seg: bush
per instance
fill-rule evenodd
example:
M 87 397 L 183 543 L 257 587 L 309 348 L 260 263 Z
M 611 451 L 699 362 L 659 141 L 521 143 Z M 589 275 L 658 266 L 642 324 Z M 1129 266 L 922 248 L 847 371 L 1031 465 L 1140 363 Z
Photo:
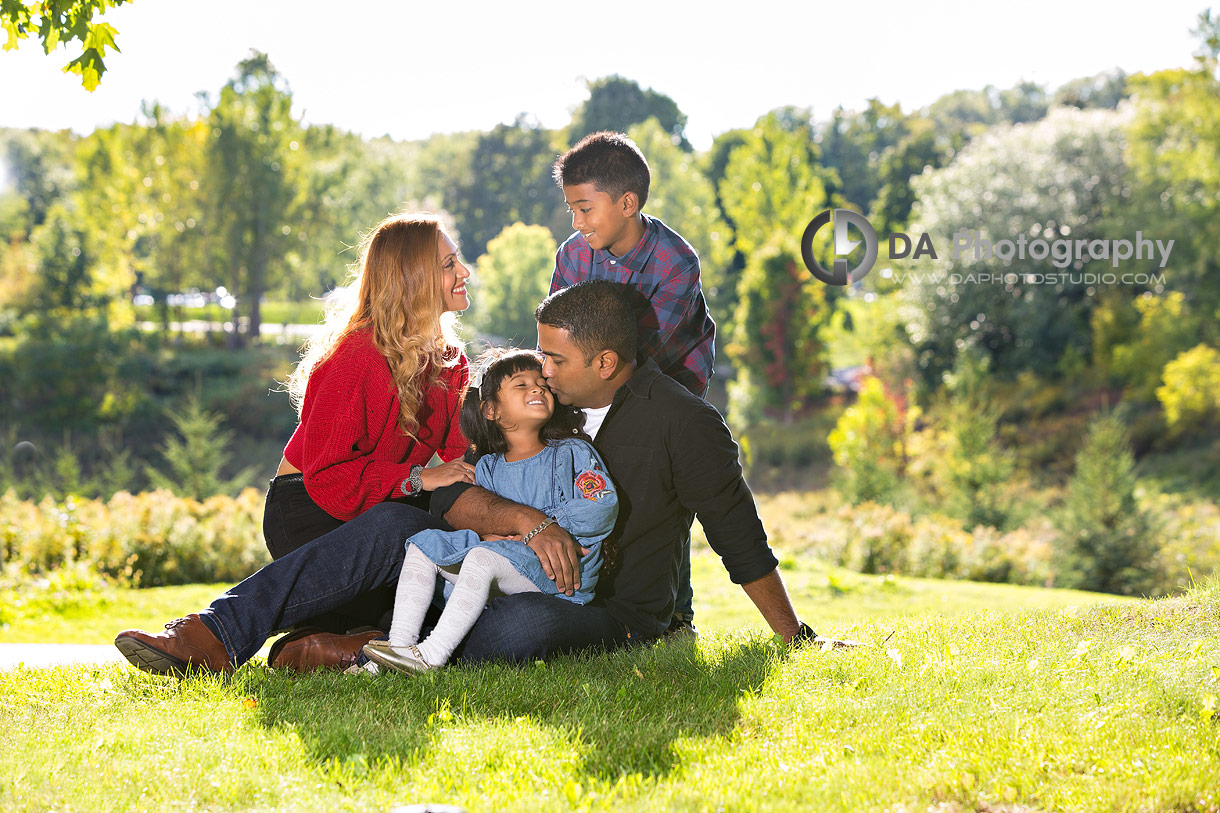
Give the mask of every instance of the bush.
M 900 411 L 896 402 L 887 394 L 881 380 L 870 376 L 863 379 L 857 402 L 845 410 L 828 439 L 836 464 L 840 469 L 839 488 L 850 502 L 883 501 L 893 496 L 905 466 L 907 436 L 909 432 L 907 417 Z
M 1164 384 L 1156 389 L 1156 397 L 1164 409 L 1166 421 L 1170 428 L 1180 432 L 1201 428 L 1220 420 L 1220 351 L 1206 345 L 1202 344 L 1184 352 L 1165 365 L 1162 377 Z
M 139 494 L 117 493 L 107 501 L 45 498 L 39 503 L 20 499 L 11 490 L 0 497 L 0 547 L 5 565 L 16 566 L 30 574 L 49 574 L 65 567 L 84 564 L 98 573 L 138 586 L 241 581 L 270 560 L 261 534 L 262 494 L 248 488 L 236 498 L 213 496 L 201 502 L 160 491 Z

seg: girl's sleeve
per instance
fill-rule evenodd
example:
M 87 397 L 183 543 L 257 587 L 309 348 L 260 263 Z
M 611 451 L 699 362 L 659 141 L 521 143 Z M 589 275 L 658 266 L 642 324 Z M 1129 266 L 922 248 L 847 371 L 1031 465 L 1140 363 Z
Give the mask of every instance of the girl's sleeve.
M 463 456 L 469 447 L 469 442 L 464 436 L 460 427 L 460 418 L 462 398 L 468 388 L 470 376 L 468 360 L 463 353 L 459 362 L 446 377 L 452 390 L 452 413 L 443 444 L 437 453 L 442 461 L 449 462 Z
M 580 441 L 572 441 L 563 445 L 558 456 L 555 476 L 567 480 L 560 485 L 565 494 L 572 495 L 556 508 L 554 513 L 559 525 L 575 537 L 579 537 L 587 546 L 601 542 L 613 529 L 618 515 L 618 502 L 616 490 L 603 462 L 591 445 Z

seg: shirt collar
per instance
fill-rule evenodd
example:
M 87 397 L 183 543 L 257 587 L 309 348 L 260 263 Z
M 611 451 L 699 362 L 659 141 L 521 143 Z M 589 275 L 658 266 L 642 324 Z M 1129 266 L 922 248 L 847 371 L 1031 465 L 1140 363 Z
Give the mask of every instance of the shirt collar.
M 641 215 L 644 223 L 644 233 L 641 239 L 632 250 L 622 257 L 616 257 L 603 249 L 593 250 L 593 262 L 605 266 L 614 266 L 632 272 L 641 272 L 646 266 L 658 242 L 658 229 L 655 220 L 647 215 Z

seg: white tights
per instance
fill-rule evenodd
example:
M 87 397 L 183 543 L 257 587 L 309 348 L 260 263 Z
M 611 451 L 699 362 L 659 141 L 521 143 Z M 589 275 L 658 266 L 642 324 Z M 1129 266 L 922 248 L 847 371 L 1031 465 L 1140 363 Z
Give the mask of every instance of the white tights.
M 437 566 L 414 544 L 409 543 L 398 583 L 389 638 L 390 646 L 403 647 L 417 642 L 424 618 L 433 596 L 437 574 L 455 585 L 437 624 L 428 638 L 417 646 L 428 665 L 439 666 L 446 663 L 458 645 L 474 625 L 488 601 L 493 589 L 504 595 L 526 592 L 539 592 L 533 582 L 519 573 L 507 558 L 486 547 L 473 547 L 460 563 L 444 567 Z

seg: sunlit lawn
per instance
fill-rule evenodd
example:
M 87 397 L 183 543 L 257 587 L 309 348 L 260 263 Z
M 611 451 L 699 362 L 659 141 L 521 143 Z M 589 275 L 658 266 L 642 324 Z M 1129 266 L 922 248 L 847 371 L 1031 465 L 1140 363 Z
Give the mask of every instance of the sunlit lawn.
M 254 661 L 232 678 L 156 678 L 123 665 L 0 672 L 0 807 L 23 809 L 386 808 L 417 802 L 448 802 L 469 810 L 1200 810 L 1219 810 L 1214 788 L 1220 786 L 1220 637 L 1220 589 L 1213 584 L 1185 598 L 1143 603 L 1067 591 L 857 575 L 785 556 L 784 575 L 801 614 L 820 631 L 881 644 L 851 652 L 785 651 L 766 637 L 739 588 L 730 584 L 713 553 L 701 551 L 694 558 L 698 621 L 703 634 L 697 646 L 673 645 L 518 667 L 453 668 L 424 676 L 350 677 L 334 674 L 290 678 Z M 127 625 L 151 628 L 207 602 L 217 585 L 113 593 L 98 607 L 14 623 L 2 639 L 105 642 Z

